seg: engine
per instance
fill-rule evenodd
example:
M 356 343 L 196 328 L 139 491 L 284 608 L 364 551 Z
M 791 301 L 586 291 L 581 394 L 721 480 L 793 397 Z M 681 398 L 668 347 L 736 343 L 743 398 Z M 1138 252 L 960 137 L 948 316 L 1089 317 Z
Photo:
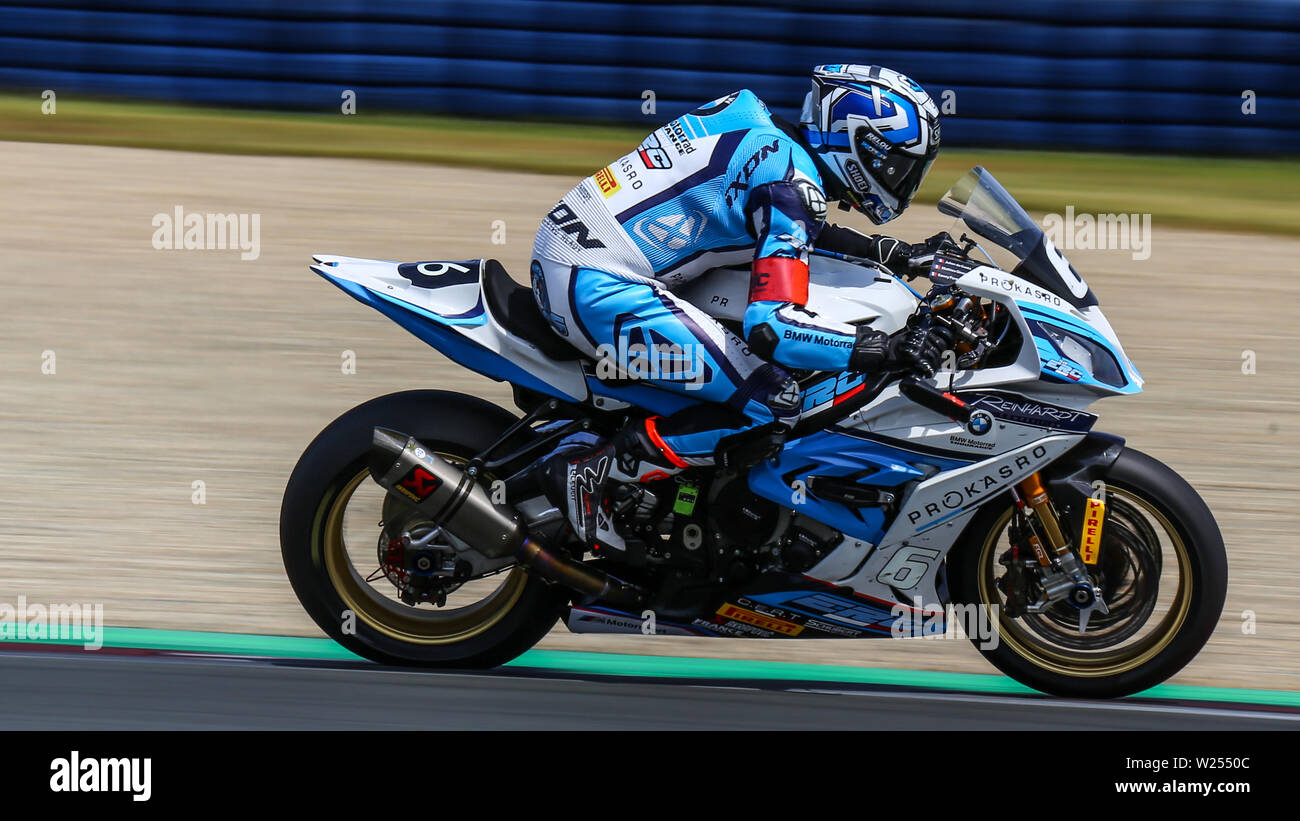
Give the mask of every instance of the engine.
M 690 473 L 671 478 L 642 485 L 622 485 L 613 490 L 613 517 L 628 549 L 619 561 L 693 579 L 697 583 L 736 585 L 765 572 L 803 573 L 815 565 L 841 541 L 842 533 L 754 494 L 743 476 L 720 477 L 705 489 Z

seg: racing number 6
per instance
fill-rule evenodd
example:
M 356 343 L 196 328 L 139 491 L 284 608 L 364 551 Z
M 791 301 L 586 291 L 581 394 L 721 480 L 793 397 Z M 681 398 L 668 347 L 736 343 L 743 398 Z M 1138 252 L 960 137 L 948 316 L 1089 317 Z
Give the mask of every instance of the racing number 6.
M 930 569 L 931 562 L 939 557 L 941 551 L 931 548 L 904 546 L 897 551 L 877 576 L 877 581 L 902 590 L 908 590 L 916 586 Z

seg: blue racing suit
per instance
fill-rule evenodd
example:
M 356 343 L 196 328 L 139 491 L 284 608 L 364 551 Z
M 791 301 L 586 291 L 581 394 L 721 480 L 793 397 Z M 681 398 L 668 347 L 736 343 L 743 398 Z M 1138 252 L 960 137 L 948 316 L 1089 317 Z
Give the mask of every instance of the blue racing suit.
M 828 321 L 807 310 L 809 250 L 824 226 L 827 196 L 816 163 L 794 134 L 781 127 L 755 93 L 745 89 L 707 104 L 655 130 L 637 149 L 580 182 L 543 218 L 533 248 L 532 283 L 539 305 L 557 333 L 593 358 L 640 343 L 684 353 L 694 366 L 675 374 L 664 368 L 650 384 L 732 408 L 732 418 L 697 414 L 651 431 L 674 465 L 710 464 L 718 440 L 750 426 L 775 421 L 793 425 L 800 405 L 799 389 L 783 368 L 834 371 L 847 370 L 855 340 L 855 326 Z M 672 289 L 714 267 L 752 262 L 749 303 L 744 315 L 742 340 L 695 306 L 676 296 Z

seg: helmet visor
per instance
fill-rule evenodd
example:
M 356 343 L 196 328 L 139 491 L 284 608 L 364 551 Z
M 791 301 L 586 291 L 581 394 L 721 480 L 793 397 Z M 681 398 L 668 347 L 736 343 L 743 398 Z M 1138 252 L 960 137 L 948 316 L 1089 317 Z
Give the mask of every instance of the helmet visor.
M 859 127 L 854 138 L 854 149 L 866 168 L 871 168 L 871 175 L 899 202 L 899 211 L 906 206 L 914 196 L 935 158 L 938 150 L 932 149 L 923 157 L 913 156 L 894 146 L 882 151 L 883 140 L 866 127 Z

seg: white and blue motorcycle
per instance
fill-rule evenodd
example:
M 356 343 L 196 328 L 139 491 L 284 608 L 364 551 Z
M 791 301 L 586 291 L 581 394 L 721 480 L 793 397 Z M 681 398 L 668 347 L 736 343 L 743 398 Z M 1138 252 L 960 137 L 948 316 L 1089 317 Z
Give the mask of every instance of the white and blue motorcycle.
M 399 263 L 318 255 L 311 269 L 467 368 L 511 385 L 520 415 L 473 396 L 435 390 L 406 391 L 365 402 L 334 421 L 306 449 L 289 481 L 281 511 L 281 552 L 296 594 L 319 626 L 347 648 L 381 663 L 488 668 L 510 660 L 540 640 L 562 618 L 573 632 L 776 638 L 917 637 L 947 630 L 954 616 L 993 665 L 1029 687 L 1064 696 L 1116 697 L 1147 689 L 1181 670 L 1205 644 L 1221 615 L 1228 580 L 1224 546 L 1212 513 L 1183 478 L 1113 435 L 1095 432 L 1089 406 L 1100 397 L 1141 392 L 1142 380 L 1083 280 L 1014 199 L 983 168 L 975 168 L 945 195 L 938 208 L 957 219 L 948 244 L 932 259 L 925 296 L 869 261 L 830 255 L 813 257 L 809 305 L 823 316 L 894 332 L 913 315 L 948 326 L 958 341 L 944 370 L 934 376 L 803 373 L 804 413 L 775 458 L 746 469 L 695 468 L 669 478 L 610 489 L 610 515 L 625 549 L 588 551 L 534 484 L 529 466 L 569 437 L 617 431 L 630 416 L 673 413 L 693 400 L 609 373 L 554 335 L 531 295 L 494 260 Z M 716 269 L 690 284 L 686 297 L 725 323 L 739 323 L 749 279 L 745 269 Z M 991 631 L 972 630 L 972 614 Z

